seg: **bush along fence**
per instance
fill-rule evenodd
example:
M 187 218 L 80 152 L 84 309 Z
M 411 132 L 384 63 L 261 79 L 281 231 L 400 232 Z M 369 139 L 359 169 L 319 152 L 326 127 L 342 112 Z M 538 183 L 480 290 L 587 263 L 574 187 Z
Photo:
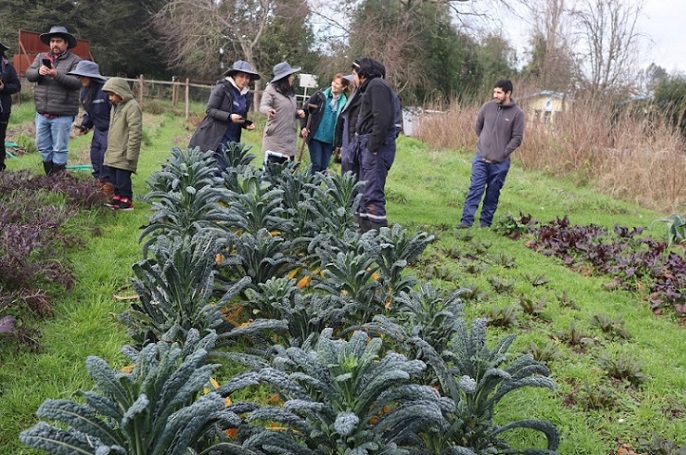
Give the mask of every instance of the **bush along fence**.
M 120 316 L 134 342 L 122 350 L 133 364 L 121 371 L 92 356 L 85 361 L 96 388 L 82 393 L 79 401 L 47 400 L 37 411 L 42 421 L 19 436 L 26 445 L 52 453 L 113 454 L 458 454 L 465 455 L 499 453 L 555 454 L 560 438 L 554 424 L 529 418 L 504 424 L 496 415 L 496 405 L 512 391 L 526 387 L 555 388 L 546 367 L 529 355 L 506 355 L 515 336 L 505 336 L 490 349 L 486 343 L 486 320 L 464 321 L 460 292 L 442 291 L 403 272 L 406 266 L 417 259 L 434 238 L 424 232 L 410 233 L 398 225 L 359 235 L 351 210 L 358 200 L 359 185 L 352 176 L 310 175 L 281 164 L 268 164 L 260 171 L 249 165 L 254 157 L 242 144 L 231 144 L 223 153 L 229 168 L 218 176 L 213 152 L 173 149 L 170 159 L 148 181 L 153 214 L 141 235 L 144 258 L 133 266 L 139 300 Z M 526 428 L 542 434 L 541 448 L 517 447 L 509 435 Z

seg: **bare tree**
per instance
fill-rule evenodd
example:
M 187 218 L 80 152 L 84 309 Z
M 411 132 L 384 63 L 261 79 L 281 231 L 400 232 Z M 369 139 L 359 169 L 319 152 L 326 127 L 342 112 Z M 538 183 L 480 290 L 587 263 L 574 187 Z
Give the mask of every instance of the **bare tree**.
M 162 36 L 169 65 L 199 74 L 216 74 L 222 55 L 226 54 L 231 59 L 240 57 L 255 67 L 255 49 L 263 34 L 276 0 L 171 0 L 154 16 L 153 23 Z
M 566 19 L 569 13 L 566 8 L 566 0 L 545 0 L 532 5 L 533 27 L 532 35 L 530 39 L 531 48 L 531 59 L 524 72 L 535 77 L 537 85 L 543 88 L 564 92 L 570 88 L 575 72 L 575 63 L 566 25 Z
M 577 41 L 574 45 L 579 52 L 579 67 L 583 74 L 587 87 L 594 96 L 606 95 L 634 84 L 636 62 L 639 40 L 642 36 L 637 30 L 637 23 L 643 7 L 643 0 L 628 2 L 621 0 L 575 0 L 571 15 L 575 25 Z

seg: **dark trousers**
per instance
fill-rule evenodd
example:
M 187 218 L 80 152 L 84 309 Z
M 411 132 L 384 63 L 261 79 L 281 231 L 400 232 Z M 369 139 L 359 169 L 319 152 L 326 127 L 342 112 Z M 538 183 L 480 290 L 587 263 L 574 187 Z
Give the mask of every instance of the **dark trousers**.
M 368 138 L 364 135 L 358 136 L 358 143 L 360 170 L 359 180 L 364 182 L 359 213 L 361 219 L 368 219 L 372 224 L 387 225 L 387 216 L 385 205 L 385 185 L 387 176 L 394 160 L 396 151 L 395 134 L 391 131 L 382 146 L 375 155 L 368 149 L 367 142 Z
M 114 195 L 121 198 L 132 199 L 133 197 L 131 177 L 132 171 L 108 167 L 109 174 L 112 180 L 114 187 Z
M 91 143 L 90 154 L 91 162 L 93 169 L 92 176 L 102 182 L 111 182 L 108 169 L 107 167 L 103 165 L 104 157 L 107 147 L 107 131 L 101 131 L 97 129 L 93 129 L 93 137 Z
M 5 169 L 5 164 L 6 150 L 5 146 L 6 134 L 10 113 L 6 113 L 2 112 L 4 113 L 0 113 L 0 170 Z
M 325 143 L 312 138 L 308 143 L 311 165 L 311 173 L 322 172 L 326 170 L 329 165 L 333 150 L 333 144 Z
M 470 186 L 465 202 L 461 222 L 469 225 L 473 224 L 476 210 L 483 197 L 483 202 L 480 217 L 480 225 L 485 226 L 491 226 L 497 207 L 500 194 L 510 167 L 510 160 L 508 159 L 499 163 L 486 163 L 478 153 L 473 159 Z

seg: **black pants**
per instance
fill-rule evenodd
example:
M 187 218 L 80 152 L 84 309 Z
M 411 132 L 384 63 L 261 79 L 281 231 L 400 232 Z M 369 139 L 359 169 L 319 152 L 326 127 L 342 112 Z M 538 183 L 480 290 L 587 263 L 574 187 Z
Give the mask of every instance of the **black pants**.
M 111 180 L 114 186 L 114 195 L 123 198 L 132 199 L 133 196 L 131 179 L 132 171 L 109 167 L 108 167 Z
M 4 113 L 0 113 L 0 170 L 3 170 L 5 168 L 5 164 L 6 150 L 5 146 L 6 134 L 10 113 L 6 113 L 2 112 Z

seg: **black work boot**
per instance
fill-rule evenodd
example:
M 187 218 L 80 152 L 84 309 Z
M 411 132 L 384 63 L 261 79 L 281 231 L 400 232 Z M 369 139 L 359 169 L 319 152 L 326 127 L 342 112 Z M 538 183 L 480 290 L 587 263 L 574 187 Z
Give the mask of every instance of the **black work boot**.
M 66 164 L 58 164 L 53 162 L 52 165 L 52 175 L 65 171 L 66 167 Z
M 364 217 L 360 217 L 359 220 L 359 224 L 360 228 L 358 232 L 363 233 L 367 232 L 372 229 L 371 224 L 371 223 L 368 218 Z
M 53 162 L 51 161 L 47 162 L 43 162 L 43 164 L 44 170 L 46 175 L 51 175 L 53 172 Z
M 370 229 L 368 230 L 375 230 L 380 233 L 380 228 L 383 227 L 388 227 L 388 224 L 386 220 L 378 222 L 369 221 Z

